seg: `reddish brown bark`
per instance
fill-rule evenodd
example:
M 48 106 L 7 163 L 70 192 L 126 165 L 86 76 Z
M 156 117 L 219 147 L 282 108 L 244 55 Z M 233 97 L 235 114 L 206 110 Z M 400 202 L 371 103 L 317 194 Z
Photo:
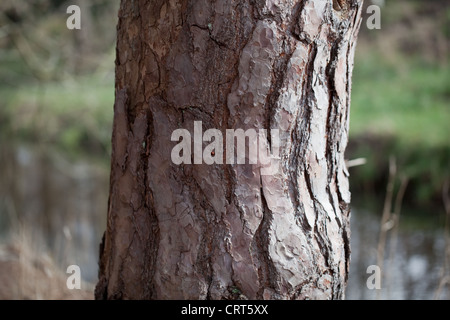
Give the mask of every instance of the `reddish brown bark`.
M 110 197 L 107 228 L 101 250 L 100 276 L 96 291 L 97 299 L 238 299 L 336 299 L 343 298 L 349 266 L 349 201 L 348 174 L 344 160 L 344 152 L 347 144 L 353 55 L 360 22 L 360 2 L 348 0 L 346 7 L 336 7 L 331 0 L 280 1 L 186 0 L 150 0 L 130 1 L 122 0 L 119 16 L 116 69 L 116 93 Z M 281 141 L 279 171 L 272 175 L 262 176 L 259 165 L 175 165 L 171 160 L 171 150 L 177 144 L 170 140 L 173 130 L 184 128 L 193 133 L 193 121 L 202 121 L 204 129 L 279 129 Z

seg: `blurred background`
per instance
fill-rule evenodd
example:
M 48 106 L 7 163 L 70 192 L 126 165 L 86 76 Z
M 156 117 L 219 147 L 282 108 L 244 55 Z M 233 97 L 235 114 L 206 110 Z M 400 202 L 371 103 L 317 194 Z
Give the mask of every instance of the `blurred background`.
M 58 0 L 1 0 L 0 8 L 0 299 L 92 299 L 97 275 L 98 247 L 105 227 L 109 184 L 110 141 L 113 119 L 115 38 L 119 0 L 64 1 Z M 365 7 L 374 4 L 381 6 L 381 30 L 369 30 L 366 24 L 370 14 L 364 13 L 356 55 L 353 82 L 350 139 L 347 155 L 348 160 L 364 159 L 366 164 L 350 168 L 352 198 L 352 260 L 346 297 L 350 299 L 450 299 L 450 244 L 449 233 L 450 199 L 449 189 L 450 169 L 450 6 L 449 0 L 365 0 Z M 81 266 L 82 290 L 66 290 L 67 267 L 73 264 Z M 382 290 L 370 290 L 367 286 L 367 267 L 378 264 L 382 269 Z M 81 7 L 81 30 L 66 29 L 67 7 L 73 3 Z

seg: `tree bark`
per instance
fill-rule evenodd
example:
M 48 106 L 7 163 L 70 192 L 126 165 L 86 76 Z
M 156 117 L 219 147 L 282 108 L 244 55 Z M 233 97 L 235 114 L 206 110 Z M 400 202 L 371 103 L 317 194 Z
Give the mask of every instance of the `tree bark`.
M 130 1 L 122 0 L 119 14 L 116 69 L 116 91 L 110 193 L 107 229 L 101 246 L 99 280 L 96 289 L 96 299 L 344 299 L 350 259 L 350 196 L 344 156 L 348 138 L 351 78 L 356 40 L 361 20 L 361 3 L 355 0 L 290 0 L 150 0 Z M 173 131 L 182 127 L 194 133 L 194 121 L 202 121 L 204 132 L 208 129 L 280 129 L 280 159 L 278 171 L 271 175 L 261 175 L 261 166 L 250 164 L 173 164 L 170 153 L 177 142 L 170 141 Z M 266 144 L 272 144 L 269 135 Z

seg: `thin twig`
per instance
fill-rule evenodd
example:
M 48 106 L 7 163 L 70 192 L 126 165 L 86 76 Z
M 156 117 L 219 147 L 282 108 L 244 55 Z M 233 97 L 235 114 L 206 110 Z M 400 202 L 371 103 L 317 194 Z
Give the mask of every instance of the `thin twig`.
M 385 246 L 386 242 L 387 232 L 389 228 L 388 222 L 390 221 L 391 213 L 391 209 L 394 190 L 395 178 L 397 173 L 396 162 L 395 157 L 390 157 L 389 164 L 389 177 L 387 186 L 386 195 L 380 226 L 380 232 L 378 245 L 377 250 L 377 264 L 383 275 L 384 254 Z M 380 299 L 380 289 L 377 292 L 377 299 Z
M 395 203 L 394 212 L 393 217 L 392 215 L 393 226 L 391 238 L 389 257 L 388 262 L 389 260 L 389 272 L 386 273 L 386 282 L 390 283 L 390 276 L 392 275 L 393 263 L 396 251 L 397 244 L 398 240 L 398 235 L 400 216 L 402 204 L 406 189 L 409 182 L 408 177 L 404 176 L 401 179 L 401 183 L 400 188 L 397 194 Z M 388 288 L 388 295 L 390 295 L 390 285 Z

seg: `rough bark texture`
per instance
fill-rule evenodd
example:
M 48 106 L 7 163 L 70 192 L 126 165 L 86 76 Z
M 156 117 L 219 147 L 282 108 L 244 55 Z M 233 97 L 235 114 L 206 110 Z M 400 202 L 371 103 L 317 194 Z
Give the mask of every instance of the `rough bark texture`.
M 350 196 L 344 154 L 347 145 L 353 56 L 361 17 L 361 3 L 353 0 L 169 0 L 122 0 L 119 16 L 116 69 L 116 94 L 110 196 L 107 228 L 101 248 L 100 274 L 96 292 L 97 299 L 339 299 L 344 297 L 350 258 L 349 204 Z M 193 133 L 194 121 L 203 121 L 203 129 L 280 129 L 280 169 L 275 175 L 261 176 L 259 165 L 174 165 L 171 160 L 171 150 L 176 144 L 170 140 L 173 130 L 184 128 Z

